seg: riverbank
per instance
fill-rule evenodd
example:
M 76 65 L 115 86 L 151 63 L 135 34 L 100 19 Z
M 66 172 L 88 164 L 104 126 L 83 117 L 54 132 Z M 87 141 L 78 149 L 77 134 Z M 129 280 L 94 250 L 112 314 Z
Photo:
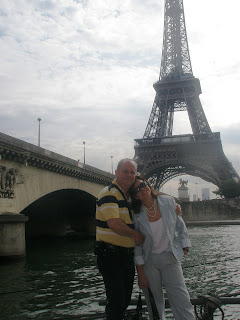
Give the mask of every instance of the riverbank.
M 236 198 L 237 199 L 218 199 L 202 201 L 196 201 L 192 202 L 188 201 L 178 201 L 182 208 L 184 222 L 188 224 L 203 225 L 223 225 L 240 224 L 240 199 Z
M 240 225 L 240 220 L 217 220 L 213 221 L 187 221 L 184 223 L 188 226 L 194 225 L 199 226 L 205 226 L 224 225 Z

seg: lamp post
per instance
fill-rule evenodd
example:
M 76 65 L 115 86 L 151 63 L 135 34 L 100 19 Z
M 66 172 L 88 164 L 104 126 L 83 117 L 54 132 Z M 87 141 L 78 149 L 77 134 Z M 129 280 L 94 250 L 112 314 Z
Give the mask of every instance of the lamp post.
M 199 183 L 196 183 L 196 197 L 197 199 L 196 200 L 198 201 L 198 193 L 197 184 Z
M 39 124 L 38 137 L 38 145 L 40 148 L 40 126 L 41 118 L 36 119 L 38 120 Z
M 85 141 L 83 141 L 84 149 L 84 165 L 85 163 Z
M 113 156 L 111 156 L 111 161 L 112 173 L 113 175 Z

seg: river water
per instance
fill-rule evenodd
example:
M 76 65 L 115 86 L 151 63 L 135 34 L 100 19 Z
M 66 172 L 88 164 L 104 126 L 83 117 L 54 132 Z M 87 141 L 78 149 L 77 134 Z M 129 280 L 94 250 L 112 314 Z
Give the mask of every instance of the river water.
M 94 240 L 64 239 L 56 239 L 36 241 L 27 240 L 27 253 L 25 258 L 18 261 L 0 262 L 0 319 L 4 320 L 13 319 L 21 320 L 30 319 L 44 320 L 59 319 L 82 319 L 86 313 L 94 316 L 96 310 L 103 311 L 103 307 L 99 307 L 98 301 L 105 298 L 104 289 L 101 278 L 96 267 L 96 259 L 92 251 Z M 230 226 L 221 226 L 205 227 L 195 226 L 188 227 L 192 245 L 189 255 L 183 259 L 183 266 L 186 283 L 192 298 L 201 295 L 206 295 L 212 292 L 220 296 L 238 295 L 240 298 L 240 226 L 235 224 Z M 222 306 L 226 319 L 240 320 L 240 305 Z M 138 293 L 137 285 L 135 282 L 133 298 L 137 297 Z M 216 312 L 214 319 L 221 319 L 220 312 Z M 167 319 L 174 319 L 168 311 Z

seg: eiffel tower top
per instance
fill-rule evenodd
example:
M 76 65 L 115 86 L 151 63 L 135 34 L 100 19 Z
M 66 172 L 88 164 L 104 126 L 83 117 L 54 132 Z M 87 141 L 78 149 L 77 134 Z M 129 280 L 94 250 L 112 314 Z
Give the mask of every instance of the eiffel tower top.
M 193 75 L 189 51 L 187 37 L 185 22 L 183 3 L 183 0 L 166 0 L 165 3 L 164 26 L 164 35 L 163 40 L 162 55 L 160 75 L 160 80 L 180 79 L 188 77 L 192 79 Z
M 200 101 L 199 96 L 202 92 L 199 80 L 193 76 L 192 68 L 190 59 L 184 15 L 183 0 L 165 0 L 164 29 L 163 43 L 161 65 L 159 80 L 153 85 L 156 92 L 152 110 L 143 138 L 159 138 L 167 136 L 172 136 L 174 115 L 174 111 L 185 111 L 187 110 L 193 134 L 195 135 L 202 134 L 211 134 L 212 132 L 209 125 Z

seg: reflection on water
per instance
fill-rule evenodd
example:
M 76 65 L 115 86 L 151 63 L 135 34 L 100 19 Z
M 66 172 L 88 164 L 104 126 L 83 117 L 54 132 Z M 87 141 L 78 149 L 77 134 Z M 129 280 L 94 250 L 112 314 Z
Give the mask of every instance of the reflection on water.
M 240 276 L 239 272 L 240 262 L 240 255 L 239 246 L 240 242 L 239 237 L 240 226 L 215 226 L 213 227 L 195 227 L 189 228 L 188 227 L 192 243 L 191 254 L 183 260 L 184 272 L 191 297 L 199 295 L 206 295 L 212 292 L 220 296 L 229 296 L 237 293 L 240 298 Z M 224 313 L 227 319 L 240 319 L 240 305 L 223 306 Z M 220 316 L 215 319 L 221 319 Z M 189 267 L 195 265 L 197 267 Z
M 78 240 L 72 241 L 65 239 L 52 239 L 47 241 L 31 242 L 27 243 L 27 255 L 25 259 L 15 262 L 1 262 L 0 267 L 1 280 L 0 285 L 0 319 L 15 319 L 19 320 L 28 319 L 48 320 L 53 319 L 65 319 L 64 316 L 87 314 L 94 314 L 96 310 L 103 311 L 103 307 L 98 307 L 98 301 L 105 298 L 102 280 L 96 268 L 96 259 L 92 252 L 93 240 Z M 240 297 L 240 276 L 239 272 L 240 266 L 239 239 L 240 226 L 216 226 L 212 227 L 188 227 L 192 243 L 190 254 L 183 261 L 185 279 L 191 296 L 205 295 L 213 292 L 219 295 L 227 296 L 238 292 Z M 226 319 L 240 319 L 240 305 L 223 306 Z M 139 290 L 135 283 L 133 297 L 137 296 Z M 173 319 L 170 312 L 167 319 Z M 215 319 L 221 319 L 220 314 Z

